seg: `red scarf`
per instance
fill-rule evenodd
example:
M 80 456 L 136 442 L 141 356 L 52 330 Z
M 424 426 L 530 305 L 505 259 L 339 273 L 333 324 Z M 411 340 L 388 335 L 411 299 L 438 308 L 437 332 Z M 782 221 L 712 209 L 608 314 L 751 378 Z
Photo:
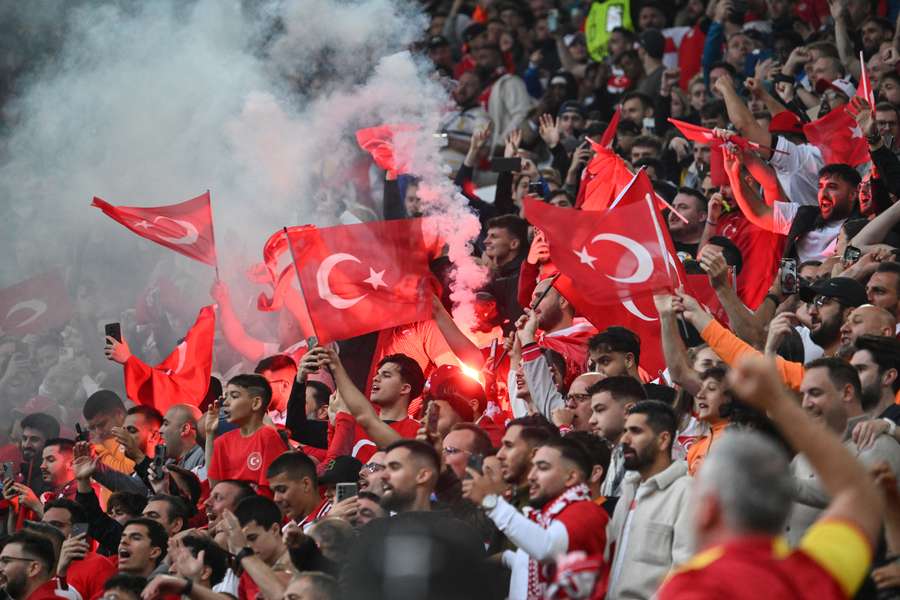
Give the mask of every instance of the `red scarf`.
M 527 508 L 523 511 L 527 517 L 546 530 L 557 516 L 573 503 L 591 500 L 590 490 L 586 484 L 578 484 L 567 489 L 553 500 L 544 505 L 539 511 L 532 508 Z M 528 600 L 542 600 L 550 580 L 549 575 L 536 559 L 529 558 L 528 591 L 527 596 Z

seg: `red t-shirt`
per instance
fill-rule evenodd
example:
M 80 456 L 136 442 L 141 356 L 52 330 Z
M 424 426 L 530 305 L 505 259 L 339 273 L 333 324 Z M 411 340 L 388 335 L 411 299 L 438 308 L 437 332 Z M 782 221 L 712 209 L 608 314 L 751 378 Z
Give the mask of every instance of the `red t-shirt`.
M 57 578 L 54 577 L 33 591 L 26 600 L 57 600 L 62 597 L 56 594 L 56 591 L 58 583 Z
M 567 552 L 583 551 L 589 556 L 603 553 L 606 545 L 606 527 L 609 517 L 606 511 L 600 505 L 588 500 L 571 503 L 553 521 L 561 521 L 565 526 L 568 534 L 569 542 Z
M 755 310 L 764 298 L 770 287 L 784 251 L 786 237 L 763 229 L 751 223 L 738 210 L 720 217 L 717 228 L 717 234 L 725 237 L 732 241 L 740 251 L 742 256 L 742 269 L 737 279 L 737 294 L 748 308 Z
M 353 449 L 351 455 L 359 460 L 362 464 L 366 464 L 378 450 L 377 445 L 370 439 L 365 431 L 357 424 Z M 388 423 L 389 426 L 400 434 L 404 438 L 414 439 L 421 424 L 417 420 L 407 417 L 405 419 Z
M 108 558 L 89 551 L 83 559 L 74 561 L 69 566 L 66 577 L 67 584 L 76 589 L 84 599 L 92 598 L 102 595 L 103 587 L 106 581 L 117 572 L 117 566 Z
M 219 481 L 227 479 L 234 479 L 247 481 L 263 487 L 268 487 L 266 472 L 270 464 L 288 449 L 275 427 L 265 425 L 248 437 L 243 437 L 238 429 L 230 431 L 215 439 L 213 456 L 208 472 L 208 479 Z

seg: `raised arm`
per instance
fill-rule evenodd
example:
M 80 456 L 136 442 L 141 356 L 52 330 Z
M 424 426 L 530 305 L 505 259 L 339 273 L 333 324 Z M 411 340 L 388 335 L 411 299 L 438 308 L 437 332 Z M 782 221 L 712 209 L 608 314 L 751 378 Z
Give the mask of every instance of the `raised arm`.
M 830 10 L 834 23 L 835 40 L 841 62 L 847 69 L 854 80 L 859 81 L 861 73 L 861 66 L 858 57 L 855 53 L 849 32 L 850 18 L 847 0 L 828 0 Z
M 724 146 L 724 160 L 725 170 L 730 182 L 736 200 L 740 209 L 750 222 L 768 231 L 774 231 L 774 223 L 773 208 L 769 206 L 760 198 L 758 193 L 747 184 L 741 173 L 741 159 L 744 153 L 738 149 L 734 149 Z
M 484 361 L 484 357 L 478 348 L 459 328 L 438 297 L 433 295 L 433 318 L 439 329 L 454 355 L 460 360 L 473 368 L 480 369 Z
M 661 329 L 660 334 L 664 356 L 672 381 L 680 386 L 691 395 L 698 393 L 702 383 L 697 373 L 690 364 L 685 345 L 681 337 L 673 304 L 674 296 L 666 295 L 654 296 L 654 300 L 659 316 Z
M 765 127 L 759 124 L 747 106 L 737 93 L 732 80 L 730 76 L 724 75 L 715 82 L 715 87 L 722 95 L 726 105 L 728 117 L 742 135 L 751 141 L 767 148 L 772 148 L 772 136 Z

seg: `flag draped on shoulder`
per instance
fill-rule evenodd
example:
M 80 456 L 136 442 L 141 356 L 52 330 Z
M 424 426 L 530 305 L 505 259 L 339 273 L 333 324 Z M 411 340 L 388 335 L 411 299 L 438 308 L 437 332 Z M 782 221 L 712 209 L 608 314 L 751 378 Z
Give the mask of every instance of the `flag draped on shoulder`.
M 201 262 L 213 266 L 217 265 L 209 191 L 195 198 L 178 204 L 155 207 L 140 207 L 114 206 L 98 197 L 94 197 L 92 205 L 140 236 Z
M 424 219 L 402 219 L 331 227 L 288 230 L 287 234 L 313 330 L 322 343 L 344 339 L 396 326 L 431 318 L 433 288 L 429 268 L 429 258 L 422 230 Z
M 162 363 L 153 368 L 132 355 L 124 365 L 124 375 L 127 397 L 136 403 L 154 407 L 163 414 L 174 404 L 189 404 L 198 407 L 204 399 L 209 386 L 212 366 L 213 343 L 215 330 L 215 312 L 212 305 L 201 308 L 195 323 L 185 337 Z

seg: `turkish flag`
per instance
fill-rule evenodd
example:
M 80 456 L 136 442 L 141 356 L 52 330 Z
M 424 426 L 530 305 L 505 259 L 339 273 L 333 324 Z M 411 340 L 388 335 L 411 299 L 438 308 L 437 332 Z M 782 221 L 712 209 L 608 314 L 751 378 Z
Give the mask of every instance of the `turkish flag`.
M 677 277 L 668 255 L 662 219 L 655 205 L 655 197 L 651 182 L 644 171 L 640 171 L 622 194 L 615 208 L 606 212 L 584 211 L 556 207 L 528 198 L 524 200 L 526 218 L 536 227 L 543 231 L 549 243 L 552 263 L 564 274 L 576 281 L 582 290 L 599 304 L 619 301 L 664 290 L 672 291 L 676 285 Z
M 606 148 L 611 148 L 614 140 L 621 117 L 621 106 L 618 106 L 599 142 L 599 145 Z
M 15 284 L 0 291 L 0 333 L 17 336 L 44 331 L 65 324 L 71 317 L 72 309 L 64 280 L 60 272 L 52 271 Z
M 217 265 L 209 191 L 195 198 L 178 204 L 155 207 L 136 207 L 114 206 L 95 196 L 91 205 L 101 209 L 106 214 L 140 236 L 194 259 L 212 266 Z
M 875 100 L 871 82 L 868 76 L 862 51 L 860 51 L 859 57 L 861 69 L 861 74 L 860 81 L 857 88 L 856 95 L 865 98 L 873 112 L 875 111 Z
M 727 313 L 721 304 L 712 286 L 709 281 L 709 276 L 705 274 L 687 274 L 685 284 L 686 291 L 709 311 L 718 321 L 727 327 L 729 324 Z
M 174 404 L 189 404 L 198 407 L 204 399 L 209 386 L 212 363 L 213 344 L 215 329 L 215 312 L 213 306 L 205 306 L 200 311 L 196 321 L 186 336 L 163 362 L 153 368 L 132 355 L 124 365 L 124 377 L 127 397 L 136 403 L 153 407 L 163 414 Z
M 631 182 L 633 175 L 619 156 L 607 147 L 591 142 L 595 153 L 585 170 L 579 190 L 579 198 L 576 202 L 576 206 L 584 210 L 599 211 L 605 211 L 613 201 Z
M 384 125 L 357 130 L 356 136 L 359 146 L 370 154 L 377 165 L 388 172 L 391 177 L 395 177 L 399 174 L 407 171 L 408 151 L 404 149 L 402 134 L 417 130 L 416 126 L 408 124 L 398 124 L 394 125 Z
M 870 157 L 866 139 L 856 121 L 846 110 L 847 104 L 831 111 L 824 116 L 810 123 L 803 125 L 803 130 L 809 142 L 821 150 L 825 164 L 842 163 L 855 167 L 870 161 Z
M 428 254 L 422 230 L 425 219 L 403 219 L 287 232 L 299 273 L 302 293 L 305 297 L 314 331 L 322 343 L 345 339 L 371 332 L 431 318 L 432 289 Z

